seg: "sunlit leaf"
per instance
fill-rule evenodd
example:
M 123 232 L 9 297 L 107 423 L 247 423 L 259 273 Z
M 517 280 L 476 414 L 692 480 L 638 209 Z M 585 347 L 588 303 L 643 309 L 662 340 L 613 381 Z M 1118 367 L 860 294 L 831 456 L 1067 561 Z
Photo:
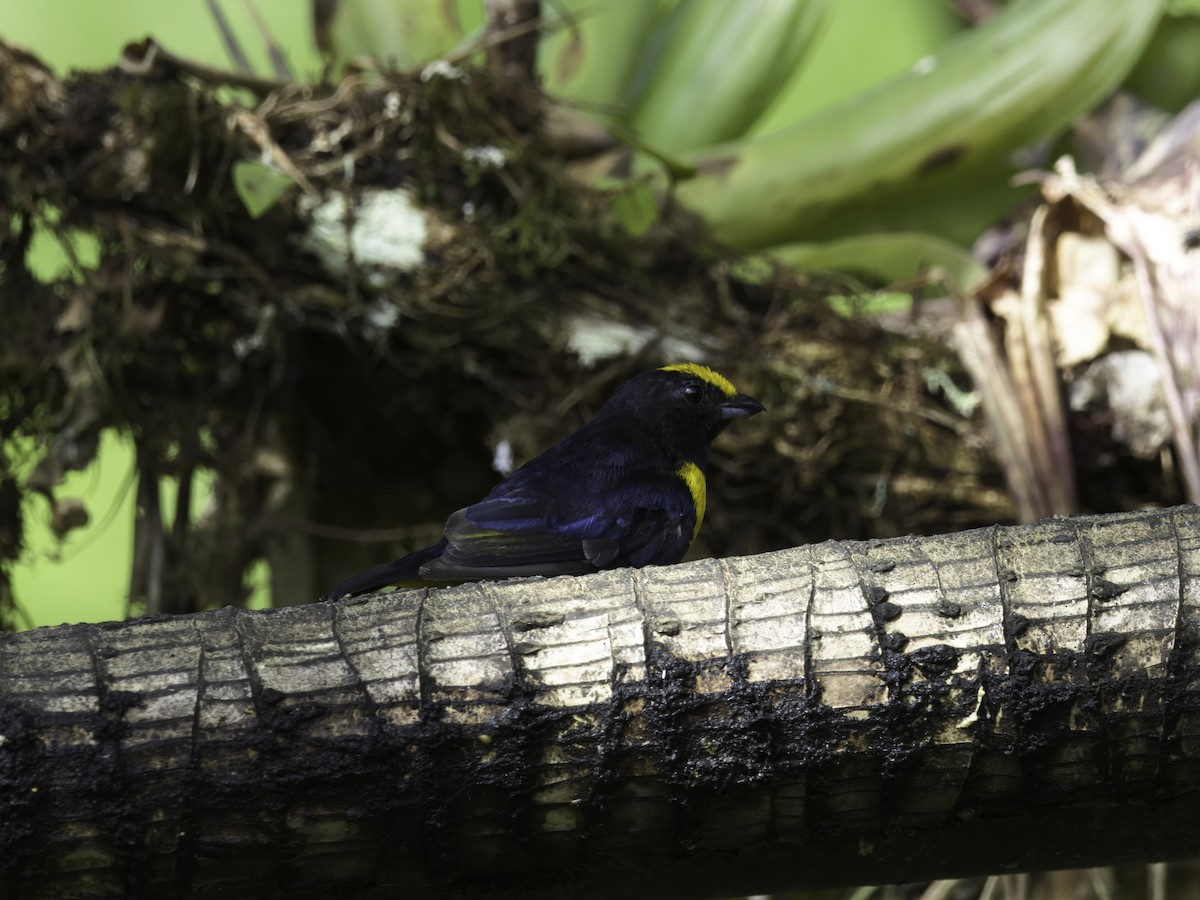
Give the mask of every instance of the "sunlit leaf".
M 260 162 L 238 161 L 233 164 L 233 179 L 235 191 L 252 218 L 259 218 L 274 205 L 293 182 L 287 175 Z

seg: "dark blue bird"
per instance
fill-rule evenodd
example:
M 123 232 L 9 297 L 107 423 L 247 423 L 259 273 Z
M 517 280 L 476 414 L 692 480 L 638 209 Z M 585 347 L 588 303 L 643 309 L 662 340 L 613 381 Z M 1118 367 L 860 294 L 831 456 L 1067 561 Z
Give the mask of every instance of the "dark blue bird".
M 326 592 L 322 601 L 362 594 L 399 582 L 425 581 L 439 583 L 540 575 L 582 574 L 615 567 L 671 564 L 680 561 L 698 532 L 706 509 L 705 467 L 709 446 L 732 419 L 763 412 L 762 404 L 738 391 L 724 376 L 704 366 L 690 363 L 669 366 L 639 375 L 622 385 L 585 425 L 501 481 L 482 501 L 452 513 L 439 543 L 353 577 Z

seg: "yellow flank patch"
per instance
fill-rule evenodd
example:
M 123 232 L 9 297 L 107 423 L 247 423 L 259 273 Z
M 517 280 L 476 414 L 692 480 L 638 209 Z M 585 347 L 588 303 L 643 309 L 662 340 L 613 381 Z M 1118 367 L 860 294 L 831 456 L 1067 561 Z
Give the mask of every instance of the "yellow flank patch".
M 688 373 L 714 386 L 728 397 L 733 397 L 737 392 L 735 386 L 723 375 L 705 366 L 694 363 L 684 363 L 661 367 L 660 371 L 675 371 Z
M 703 471 L 694 463 L 689 461 L 684 463 L 676 470 L 676 474 L 682 479 L 688 488 L 691 495 L 696 514 L 696 519 L 692 539 L 694 541 L 699 532 L 706 508 L 706 480 Z

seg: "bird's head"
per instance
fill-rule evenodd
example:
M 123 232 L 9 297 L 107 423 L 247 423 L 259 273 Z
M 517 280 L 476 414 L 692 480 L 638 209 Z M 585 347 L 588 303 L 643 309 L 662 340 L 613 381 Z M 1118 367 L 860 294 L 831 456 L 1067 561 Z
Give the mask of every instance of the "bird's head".
M 733 418 L 752 416 L 764 410 L 762 404 L 737 390 L 727 378 L 710 368 L 694 363 L 684 363 L 664 367 L 635 377 L 623 385 L 605 405 L 604 411 L 635 415 L 652 430 L 664 445 L 682 458 L 702 462 L 708 447 Z

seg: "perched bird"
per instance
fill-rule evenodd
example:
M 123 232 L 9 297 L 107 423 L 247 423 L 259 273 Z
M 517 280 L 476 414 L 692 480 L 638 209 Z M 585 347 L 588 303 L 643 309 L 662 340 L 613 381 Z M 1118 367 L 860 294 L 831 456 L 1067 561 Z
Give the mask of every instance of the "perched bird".
M 582 574 L 608 568 L 678 563 L 698 533 L 706 508 L 705 470 L 708 447 L 733 418 L 751 416 L 765 409 L 758 401 L 738 392 L 727 378 L 704 366 L 688 362 L 643 373 L 623 384 L 586 424 L 505 478 L 481 501 L 452 513 L 439 543 L 353 577 L 332 588 L 320 599 L 329 600 L 366 593 L 395 583 L 412 581 L 451 582 L 538 575 Z

